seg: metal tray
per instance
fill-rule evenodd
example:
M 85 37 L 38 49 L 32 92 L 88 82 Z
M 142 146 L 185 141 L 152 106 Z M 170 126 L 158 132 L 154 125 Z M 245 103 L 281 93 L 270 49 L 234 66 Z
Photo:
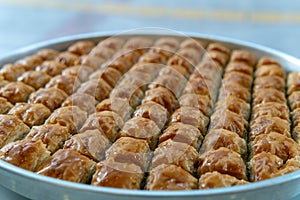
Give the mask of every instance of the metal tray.
M 272 200 L 300 198 L 300 170 L 286 175 L 264 181 L 234 187 L 204 190 L 174 191 L 156 191 L 130 190 L 99 187 L 69 182 L 35 174 L 35 173 L 19 168 L 0 160 L 0 185 L 19 194 L 31 199 L 44 199 L 55 200 L 59 199 L 70 200 L 68 199 L 76 200 L 87 199 L 91 200 L 108 199 L 124 200 L 161 199 L 183 199 L 219 200 L 232 200 L 236 199 L 243 200 L 274 199 Z M 206 35 L 195 33 L 180 33 L 171 31 L 146 29 L 147 30 L 136 30 L 133 32 L 123 32 L 117 36 L 126 37 L 141 35 L 145 35 L 153 37 L 168 36 L 180 37 L 181 38 L 187 37 L 196 38 L 206 42 L 219 42 L 232 49 L 245 49 L 250 51 L 258 57 L 268 55 L 278 59 L 287 70 L 300 71 L 300 60 L 275 50 L 255 44 L 216 36 Z M 85 34 L 61 38 L 44 42 L 23 48 L 4 56 L 0 56 L 0 66 L 7 63 L 16 61 L 18 59 L 31 54 L 42 48 L 53 48 L 59 50 L 64 50 L 72 43 L 79 40 L 88 40 L 99 41 L 112 36 L 116 36 L 117 32 L 103 32 L 95 33 Z

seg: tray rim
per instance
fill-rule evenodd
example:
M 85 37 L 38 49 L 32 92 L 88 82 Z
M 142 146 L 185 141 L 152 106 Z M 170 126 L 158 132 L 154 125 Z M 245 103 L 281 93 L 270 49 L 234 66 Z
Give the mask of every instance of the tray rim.
M 235 193 L 235 194 L 253 190 L 257 190 L 278 185 L 298 179 L 300 180 L 300 170 L 281 176 L 263 181 L 248 184 L 225 188 L 220 188 L 204 190 L 169 191 L 158 191 L 136 190 L 132 190 L 112 188 L 102 187 L 70 182 L 36 174 L 36 173 L 22 169 L 0 160 L 0 177 L 3 172 L 12 173 L 21 177 L 26 178 L 60 187 L 63 187 L 67 189 L 103 194 L 111 194 L 119 196 L 151 197 L 197 197 L 216 196 Z M 175 36 L 184 36 L 211 41 L 230 44 L 230 45 L 248 48 L 255 50 L 262 51 L 273 56 L 275 56 L 287 61 L 293 63 L 300 69 L 300 60 L 294 57 L 282 52 L 259 44 L 221 36 L 191 32 L 176 32 Z M 104 37 L 110 37 L 121 33 L 118 31 L 108 31 L 104 32 L 98 32 L 79 34 L 57 38 L 40 42 L 24 47 L 18 49 L 0 56 L 0 64 L 3 65 L 8 60 L 18 55 L 25 54 L 32 51 L 52 45 L 60 44 L 66 42 L 73 42 L 79 40 L 94 39 Z M 128 36 L 141 35 L 149 35 L 160 36 L 162 34 L 145 31 L 140 32 L 135 30 L 133 33 L 129 32 Z M 7 188 L 7 186 L 1 182 L 1 185 Z M 172 34 L 168 34 L 165 36 L 172 36 Z M 13 188 L 8 188 L 9 189 L 13 190 Z

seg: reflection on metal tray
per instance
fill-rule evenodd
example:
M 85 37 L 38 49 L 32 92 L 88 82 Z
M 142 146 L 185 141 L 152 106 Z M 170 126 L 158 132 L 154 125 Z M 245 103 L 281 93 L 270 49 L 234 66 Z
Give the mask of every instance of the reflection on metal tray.
M 71 199 L 77 200 L 85 198 L 90 200 L 97 199 L 128 199 L 132 200 L 153 199 L 193 199 L 212 200 L 223 199 L 221 200 L 232 199 L 254 200 L 261 199 L 295 199 L 299 197 L 300 193 L 299 189 L 300 185 L 300 170 L 283 176 L 255 183 L 227 188 L 222 188 L 206 190 L 174 191 L 141 191 L 98 187 L 82 184 L 73 183 L 39 175 L 16 167 L 2 161 L 0 161 L 0 184 L 4 187 L 30 199 Z M 177 37 L 190 37 L 199 39 L 205 42 L 219 42 L 232 49 L 242 49 L 249 50 L 258 57 L 269 55 L 279 60 L 284 67 L 288 70 L 300 71 L 300 60 L 280 52 L 261 46 L 254 44 L 221 37 L 191 33 L 186 34 L 162 31 L 145 30 L 147 31 L 140 31 L 121 33 L 122 37 L 127 37 L 139 35 L 147 35 L 155 38 L 156 37 L 171 35 Z M 53 48 L 59 50 L 63 50 L 68 46 L 75 41 L 89 39 L 87 40 L 99 41 L 108 37 L 116 35 L 116 33 L 93 33 L 62 38 L 41 43 L 18 50 L 8 55 L 0 57 L 0 66 L 6 63 L 13 62 L 20 58 L 31 54 L 41 48 Z

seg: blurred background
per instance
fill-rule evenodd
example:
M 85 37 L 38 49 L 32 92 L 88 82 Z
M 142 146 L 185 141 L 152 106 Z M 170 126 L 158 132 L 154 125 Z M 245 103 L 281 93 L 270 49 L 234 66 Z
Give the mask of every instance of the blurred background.
M 300 51 L 297 49 L 300 43 L 298 39 L 300 35 L 300 2 L 293 0 L 265 0 L 261 1 L 257 0 L 230 1 L 226 0 L 174 0 L 170 1 L 154 0 L 149 1 L 145 0 L 86 0 L 84 1 L 76 0 L 0 0 L 0 54 L 5 54 L 17 48 L 34 43 L 63 36 L 83 33 L 114 30 L 116 31 L 147 27 L 159 27 L 171 29 L 179 31 L 188 31 L 229 37 L 253 42 L 277 49 L 300 58 Z

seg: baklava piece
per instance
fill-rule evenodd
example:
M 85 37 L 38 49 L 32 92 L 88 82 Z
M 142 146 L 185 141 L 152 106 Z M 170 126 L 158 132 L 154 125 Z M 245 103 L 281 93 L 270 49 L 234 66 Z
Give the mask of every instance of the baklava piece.
M 40 50 L 36 53 L 36 54 L 42 58 L 44 60 L 51 60 L 55 59 L 55 58 L 59 53 L 59 51 L 52 49 L 42 49 Z
M 110 93 L 112 90 L 111 86 L 105 81 L 103 79 L 99 79 L 95 80 L 93 79 L 84 83 L 79 87 L 77 92 L 85 93 L 90 95 L 94 97 L 99 101 L 101 101 L 107 97 Z
M 263 65 L 258 67 L 255 72 L 255 77 L 270 76 L 277 76 L 282 78 L 285 79 L 286 75 L 284 69 L 280 66 L 276 64 L 271 64 L 269 65 Z
M 44 124 L 40 126 L 35 126 L 31 128 L 30 132 L 27 134 L 26 138 L 32 140 L 41 140 L 45 145 L 48 150 L 52 153 L 56 152 L 57 150 L 61 148 L 66 140 L 70 138 L 71 135 L 66 127 L 58 125 L 59 124 Z
M 51 76 L 55 76 L 60 74 L 63 70 L 67 68 L 67 66 L 54 60 L 50 60 L 52 61 L 45 61 L 40 65 L 36 67 L 36 71 L 41 71 Z
M 131 137 L 139 139 L 145 139 L 148 143 L 152 151 L 155 147 L 157 143 L 160 132 L 160 130 L 156 124 L 152 120 L 140 117 L 135 117 L 126 122 L 123 127 L 119 133 L 119 137 Z
M 203 139 L 203 137 L 200 131 L 195 127 L 191 125 L 178 122 L 179 123 L 174 123 L 170 125 L 167 129 L 165 129 L 163 133 L 160 137 L 159 139 L 159 143 L 161 143 L 169 139 L 174 140 L 172 141 L 178 142 L 185 143 L 195 148 L 195 149 L 199 149 Z
M 45 88 L 47 89 L 42 88 L 35 92 L 30 95 L 28 102 L 31 103 L 40 103 L 44 105 L 50 109 L 52 111 L 59 107 L 67 97 L 68 95 L 62 90 L 57 88 L 51 87 L 53 88 Z
M 155 122 L 157 126 L 161 129 L 162 129 L 167 121 L 168 117 L 168 112 L 166 108 L 165 108 L 161 105 L 150 101 L 143 104 L 138 107 L 137 108 L 134 113 L 134 117 L 138 117 L 141 116 L 141 117 L 149 119 Z
M 242 86 L 236 83 L 232 82 L 231 82 L 222 86 L 222 88 L 220 90 L 219 99 L 222 99 L 232 95 L 233 96 L 235 96 L 247 102 L 251 101 L 250 100 L 250 93 L 249 89 Z
M 190 38 L 183 40 L 180 44 L 179 48 L 184 49 L 193 49 L 199 51 L 197 52 L 202 52 L 204 50 L 204 46 L 202 42 L 196 39 Z
M 207 126 L 209 122 L 209 118 L 202 113 L 201 111 L 196 109 L 192 107 L 180 107 L 171 115 L 170 119 L 170 123 L 179 122 L 183 123 L 184 124 L 189 124 L 194 126 L 198 128 L 201 132 L 201 133 L 205 133 L 206 131 Z
M 47 107 L 42 104 L 35 104 L 21 103 L 17 103 L 9 112 L 8 114 L 14 115 L 18 117 L 20 119 L 27 125 L 30 127 L 40 125 L 50 116 L 51 112 Z
M 234 186 L 239 185 L 249 184 L 249 182 L 242 179 L 242 180 L 236 178 L 232 176 L 226 174 L 222 174 L 216 171 L 212 172 L 208 172 L 201 176 L 199 180 L 199 189 L 204 189 L 221 188 Z
M 80 86 L 80 82 L 79 81 L 76 77 L 67 75 L 58 75 L 54 77 L 46 84 L 45 88 L 50 88 L 52 87 L 57 88 L 63 90 L 66 94 L 70 95 L 75 91 L 76 91 L 79 86 Z
M 37 90 L 38 89 L 44 87 L 46 83 L 50 81 L 51 77 L 47 74 L 45 72 L 39 71 L 28 71 L 24 73 L 18 79 L 18 81 L 22 82 L 30 86 L 31 86 Z
M 134 108 L 140 103 L 144 95 L 143 91 L 137 86 L 131 85 L 120 85 L 116 88 L 113 88 L 115 89 L 111 92 L 110 97 L 112 100 L 120 98 L 124 99 L 128 101 L 130 106 Z
M 185 94 L 181 96 L 178 101 L 179 101 L 178 107 L 192 107 L 198 109 L 202 112 L 207 116 L 210 116 L 212 112 L 212 102 L 209 96 L 205 95 L 189 94 Z
M 150 173 L 146 187 L 147 190 L 190 190 L 197 189 L 197 179 L 187 172 L 180 167 L 179 167 L 175 165 L 163 164 L 151 170 Z
M 115 52 L 115 50 L 108 48 L 107 48 L 100 46 L 95 46 L 97 47 L 93 48 L 89 54 L 89 56 L 92 56 L 100 58 L 106 60 L 110 58 Z
M 30 171 L 36 171 L 50 156 L 50 152 L 46 149 L 45 145 L 41 140 L 37 140 L 23 139 L 24 140 L 19 140 L 8 144 L 1 148 L 0 153 L 0 159 L 16 166 Z
M 210 172 L 216 171 L 223 174 L 227 174 L 237 178 L 247 180 L 246 169 L 246 167 L 242 158 L 241 155 L 232 150 L 223 147 L 218 148 L 220 149 L 209 151 L 201 155 L 200 154 L 199 161 L 198 175 L 199 177 L 203 174 Z
M 60 149 L 51 156 L 39 169 L 38 174 L 47 176 L 63 180 L 71 181 L 72 182 L 85 183 L 89 181 L 95 171 L 95 167 L 96 163 L 88 158 L 75 151 L 70 150 L 66 149 Z
M 134 51 L 136 51 L 140 53 L 141 54 L 143 53 L 150 48 L 153 42 L 151 39 L 144 37 L 135 37 L 128 39 L 126 43 L 124 44 L 123 49 Z
M 170 66 L 175 65 L 179 65 L 186 69 L 190 74 L 194 69 L 194 67 L 193 63 L 191 63 L 188 59 L 176 54 L 174 55 L 168 60 L 167 65 Z
M 241 138 L 235 133 L 234 132 L 223 129 L 211 129 L 205 137 L 201 147 L 200 153 L 202 154 L 203 153 L 208 152 L 212 150 L 216 150 L 220 148 L 221 147 L 225 147 L 238 153 L 243 156 L 245 156 L 247 152 L 247 145 L 245 140 Z
M 124 74 L 132 65 L 133 63 L 134 62 L 126 59 L 126 55 L 122 55 L 118 57 L 116 57 L 106 63 L 105 62 L 103 68 L 109 68 L 107 67 L 113 68 L 117 70 L 122 74 Z
M 273 88 L 264 88 L 262 89 L 258 89 L 254 91 L 253 96 L 253 105 L 255 105 L 268 102 L 275 102 L 285 104 L 286 102 L 285 96 L 284 93 Z
M 62 64 L 66 65 L 67 66 L 71 66 L 75 65 L 75 63 L 79 58 L 79 56 L 73 53 L 67 51 L 59 53 L 59 55 L 57 56 L 55 60 Z
M 97 104 L 97 102 L 93 96 L 83 93 L 75 93 L 70 96 L 63 102 L 62 107 L 71 106 L 76 106 L 80 108 L 82 110 L 90 114 L 94 112 L 95 112 L 96 102 Z
M 190 48 L 184 48 L 179 50 L 175 53 L 180 56 L 181 56 L 186 59 L 194 66 L 197 64 L 200 58 L 201 54 L 202 53 L 197 51 L 197 50 Z M 193 70 L 189 72 L 191 72 L 194 70 L 192 69 Z
M 0 70 L 0 75 L 4 77 L 5 80 L 10 81 L 16 81 L 19 76 L 20 76 L 26 71 L 24 66 L 20 64 L 5 64 Z
M 87 66 L 93 69 L 94 70 L 96 70 L 101 67 L 101 66 L 105 61 L 105 59 L 90 55 L 82 55 L 77 61 L 76 59 L 75 65 L 80 65 Z
M 108 38 L 107 38 L 101 41 L 96 45 L 99 46 L 100 46 L 112 49 L 116 51 L 121 48 L 124 43 L 124 40 L 120 38 L 116 37 L 110 37 Z
M 155 52 L 148 52 L 144 54 L 139 58 L 139 62 L 152 63 L 166 63 L 167 59 L 159 54 Z
M 168 46 L 174 48 L 174 49 L 178 47 L 179 45 L 179 41 L 177 39 L 170 37 L 164 37 L 157 39 L 154 44 L 155 47 Z
M 253 109 L 252 114 L 252 118 L 255 119 L 261 116 L 267 115 L 270 116 L 274 117 L 278 117 L 285 120 L 289 120 L 289 109 L 286 104 L 284 104 L 273 102 L 269 102 L 267 103 L 259 104 L 254 106 L 252 109 Z
M 96 171 L 93 176 L 92 180 L 91 185 L 98 186 L 110 187 L 115 188 L 131 189 L 135 190 L 140 189 L 142 180 L 144 175 L 144 174 L 140 167 L 134 164 L 128 163 L 122 163 L 116 162 L 112 160 L 105 160 L 97 164 L 97 168 Z
M 288 97 L 289 106 L 291 107 L 291 110 L 296 110 L 294 109 L 300 108 L 300 91 L 295 91 L 297 92 L 294 92 L 290 95 Z
M 262 88 L 272 88 L 276 89 L 280 91 L 284 91 L 285 87 L 285 80 L 283 78 L 276 76 L 265 76 L 261 77 L 256 77 L 255 81 L 254 82 L 254 90 Z
M 10 103 L 6 98 L 0 97 L 0 114 L 6 114 L 13 106 L 14 105 Z
M 79 41 L 75 43 L 70 46 L 69 45 L 68 51 L 75 54 L 80 55 L 88 54 L 92 49 L 95 45 L 92 41 Z
M 38 55 L 30 55 L 32 56 L 28 56 L 21 59 L 16 62 L 16 64 L 20 64 L 24 66 L 26 71 L 33 70 L 35 70 L 36 66 L 40 65 L 43 61 L 43 59 Z
M 72 66 L 62 71 L 62 75 L 65 76 L 72 76 L 79 80 L 80 82 L 84 82 L 88 80 L 89 79 L 89 75 L 93 72 L 93 69 L 87 66 L 81 65 L 74 65 L 76 66 Z
M 127 121 L 130 117 L 133 110 L 129 103 L 126 99 L 118 98 L 109 98 L 100 102 L 96 107 L 96 112 L 107 111 L 113 111 L 113 112 L 118 114 L 123 120 L 123 121 Z
M 69 106 L 67 107 L 62 107 L 55 110 L 46 121 L 45 123 L 48 124 L 58 124 L 62 126 L 66 126 L 68 130 L 68 132 L 72 134 L 73 135 L 77 133 L 84 123 L 87 118 L 87 114 L 86 112 L 81 110 L 79 107 L 75 106 Z
M 18 102 L 26 102 L 28 99 L 30 94 L 34 92 L 35 90 L 34 88 L 21 82 L 11 82 L 1 88 L 0 89 L 0 96 L 5 98 L 13 104 L 17 103 Z
M 249 66 L 253 67 L 254 66 L 256 62 L 256 58 L 253 54 L 248 51 L 244 50 L 234 50 L 232 53 L 231 57 L 230 62 L 242 62 L 248 65 Z
M 220 66 L 215 64 L 214 62 L 208 61 L 201 61 L 196 67 L 196 68 L 191 76 L 196 76 L 201 77 L 206 80 L 213 80 L 219 82 L 220 78 L 221 80 L 221 75 L 223 70 Z
M 153 169 L 160 165 L 165 164 L 173 164 L 180 167 L 190 173 L 193 174 L 194 171 L 198 153 L 197 152 L 195 148 L 185 143 L 177 142 L 176 142 L 172 140 L 167 140 L 162 143 L 161 142 L 155 150 L 154 153 L 152 160 L 151 167 Z
M 85 122 L 80 131 L 81 132 L 82 132 L 95 129 L 106 135 L 107 138 L 112 142 L 114 142 L 120 129 L 122 128 L 124 123 L 122 119 L 118 114 L 111 111 L 101 111 L 103 112 L 98 112 L 91 115 L 88 118 Z
M 227 66 L 225 70 L 226 73 L 233 72 L 238 72 L 243 73 L 252 77 L 253 73 L 253 67 L 251 67 L 244 63 L 238 62 L 230 62 Z
M 222 80 L 222 84 L 225 85 L 229 83 L 235 83 L 246 88 L 250 88 L 252 84 L 252 76 L 250 76 L 240 72 L 232 72 L 228 73 L 225 73 L 223 78 Z M 262 85 L 265 83 L 262 79 L 263 83 L 259 82 L 258 78 L 256 78 L 255 83 L 258 83 Z M 254 87 L 262 87 L 258 85 L 257 85 Z
M 119 79 L 121 78 L 122 74 L 117 70 L 113 68 L 109 67 L 108 67 L 96 71 L 89 76 L 89 79 L 95 79 L 97 80 L 102 78 L 104 80 L 112 87 L 114 87 Z
M 157 76 L 158 71 L 160 74 L 164 69 L 168 68 L 161 64 L 145 63 L 136 63 L 130 70 L 130 71 L 135 72 L 139 72 L 150 75 L 152 80 L 153 79 Z
M 72 150 L 77 151 L 83 155 L 84 155 L 98 162 L 104 158 L 104 154 L 106 149 L 110 146 L 110 142 L 104 134 L 97 130 L 87 130 L 87 131 L 74 135 L 68 140 L 66 141 L 64 145 L 64 149 L 68 149 Z
M 106 151 L 105 156 L 107 160 L 110 159 L 120 163 L 132 163 L 138 166 L 145 172 L 148 168 L 151 156 L 151 152 L 148 144 L 146 140 L 127 137 L 121 137 Z
M 16 116 L 10 115 L 5 115 L 1 114 L 0 117 L 0 147 L 2 147 L 7 144 L 16 140 L 21 139 L 30 131 L 30 128 L 18 118 Z

